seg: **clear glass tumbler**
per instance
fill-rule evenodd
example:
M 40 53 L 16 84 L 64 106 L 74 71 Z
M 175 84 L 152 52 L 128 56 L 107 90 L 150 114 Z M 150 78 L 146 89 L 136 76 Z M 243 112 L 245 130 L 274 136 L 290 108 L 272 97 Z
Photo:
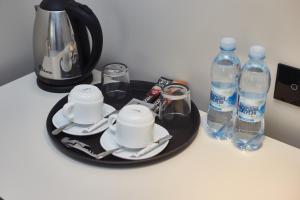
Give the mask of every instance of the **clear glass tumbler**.
M 174 84 L 170 84 L 163 88 L 161 98 L 159 114 L 159 119 L 166 122 L 173 122 L 175 123 L 189 116 L 191 111 L 191 104 L 190 91 L 188 87 L 184 85 L 176 83 L 172 83 Z
M 102 91 L 104 96 L 106 97 L 116 99 L 114 100 L 124 99 L 127 95 L 129 91 L 130 83 L 128 67 L 124 64 L 120 63 L 112 63 L 105 66 L 104 67 L 102 74 Z

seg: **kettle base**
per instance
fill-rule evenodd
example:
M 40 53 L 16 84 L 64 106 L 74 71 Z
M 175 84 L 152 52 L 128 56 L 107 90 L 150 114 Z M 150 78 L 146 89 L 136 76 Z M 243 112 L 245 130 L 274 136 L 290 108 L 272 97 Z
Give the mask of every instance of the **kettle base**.
M 37 78 L 37 85 L 38 85 L 40 89 L 50 92 L 55 93 L 65 93 L 70 92 L 73 88 L 75 86 L 81 84 L 90 84 L 93 80 L 93 75 L 91 74 L 84 79 L 79 82 L 78 82 L 74 84 L 68 85 L 64 85 L 60 86 L 58 85 L 54 85 L 48 84 L 43 82 Z

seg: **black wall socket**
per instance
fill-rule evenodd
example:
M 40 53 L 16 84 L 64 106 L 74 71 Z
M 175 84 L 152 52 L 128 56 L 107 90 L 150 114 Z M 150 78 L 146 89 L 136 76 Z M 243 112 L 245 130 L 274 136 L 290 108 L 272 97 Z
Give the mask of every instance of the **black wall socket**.
M 274 98 L 294 105 L 299 106 L 300 106 L 300 69 L 294 67 L 279 63 L 278 66 L 277 70 L 277 74 L 274 93 Z

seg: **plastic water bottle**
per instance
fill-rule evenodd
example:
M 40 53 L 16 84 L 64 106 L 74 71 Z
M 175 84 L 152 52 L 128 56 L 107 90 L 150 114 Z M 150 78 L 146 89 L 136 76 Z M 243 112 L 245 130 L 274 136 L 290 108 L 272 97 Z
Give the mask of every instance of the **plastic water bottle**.
M 265 57 L 265 49 L 260 46 L 251 46 L 249 54 L 249 59 L 242 69 L 241 76 L 239 82 L 239 90 L 238 92 L 239 98 L 237 114 L 234 127 L 233 142 L 239 149 L 251 151 L 261 148 L 264 137 L 264 119 L 265 107 L 267 95 L 270 85 L 271 78 L 269 70 L 267 66 L 264 61 Z
M 210 136 L 217 139 L 228 139 L 231 135 L 229 131 L 232 126 L 232 118 L 236 107 L 237 97 L 237 91 L 238 81 L 240 69 L 240 61 L 234 53 L 236 46 L 236 42 L 234 38 L 225 37 L 221 41 L 220 48 L 220 52 L 215 58 L 212 64 L 211 71 L 211 86 L 210 103 L 208 108 L 207 125 L 207 131 Z

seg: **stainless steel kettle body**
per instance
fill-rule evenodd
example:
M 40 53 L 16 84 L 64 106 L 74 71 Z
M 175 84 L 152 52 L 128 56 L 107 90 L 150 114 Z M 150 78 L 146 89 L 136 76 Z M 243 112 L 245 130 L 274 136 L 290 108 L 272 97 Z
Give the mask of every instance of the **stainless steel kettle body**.
M 78 53 L 77 46 L 75 41 L 72 27 L 66 11 L 51 11 L 43 10 L 38 6 L 37 8 L 35 21 L 34 25 L 33 40 L 33 47 L 35 66 L 35 71 L 37 75 L 48 79 L 59 80 L 63 80 L 80 77 L 82 74 L 79 64 L 78 59 Z
M 35 69 L 39 86 L 47 85 L 47 87 L 58 88 L 71 88 L 75 85 L 85 82 L 87 78 L 91 76 L 91 72 L 99 60 L 102 49 L 103 38 L 100 23 L 92 11 L 86 6 L 71 0 L 56 0 L 45 0 L 38 6 L 36 6 L 36 15 L 34 24 L 33 39 L 33 50 Z M 88 30 L 91 36 L 92 45 L 89 42 L 89 38 L 87 30 Z M 54 2 L 60 3 L 60 7 L 51 5 Z M 48 89 L 44 87 L 43 89 Z

